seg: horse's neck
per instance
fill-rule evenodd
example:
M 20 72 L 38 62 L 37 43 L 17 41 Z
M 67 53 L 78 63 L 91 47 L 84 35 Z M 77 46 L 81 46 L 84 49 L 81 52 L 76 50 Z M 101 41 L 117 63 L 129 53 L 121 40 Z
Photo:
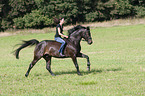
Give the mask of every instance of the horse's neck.
M 78 52 L 82 49 L 81 48 L 80 43 L 82 38 L 81 33 L 82 35 L 82 30 L 77 30 L 77 31 L 71 34 L 70 37 L 70 41 L 72 45 L 73 43 L 73 45 L 76 49 Z
M 81 46 L 80 47 L 80 42 L 82 38 L 80 37 L 82 36 L 72 36 L 74 37 L 70 37 L 70 40 L 71 44 L 72 44 L 79 50 Z

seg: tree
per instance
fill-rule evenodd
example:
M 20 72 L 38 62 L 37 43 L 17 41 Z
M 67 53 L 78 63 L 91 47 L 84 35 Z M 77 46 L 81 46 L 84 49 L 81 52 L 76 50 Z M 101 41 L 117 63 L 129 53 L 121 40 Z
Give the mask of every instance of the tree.
M 113 17 L 118 19 L 119 18 L 124 18 L 129 17 L 134 15 L 133 12 L 133 7 L 129 2 L 129 0 L 114 0 L 114 6 L 113 4 L 114 10 L 111 11 L 111 14 Z
M 26 13 L 30 13 L 33 8 L 35 8 L 34 4 L 35 6 L 35 4 L 33 0 L 2 0 L 1 3 L 2 3 L 1 8 L 1 12 L 2 16 L 1 14 L 2 18 L 1 16 L 2 21 L 1 25 L 1 29 L 5 29 L 12 28 L 13 26 L 13 20 L 14 18 L 23 17 Z
M 56 18 L 64 17 L 65 19 L 65 24 L 75 24 L 78 22 L 88 22 L 101 21 L 114 19 L 123 18 L 134 17 L 141 18 L 145 16 L 145 0 L 1 0 L 0 3 L 0 27 L 0 31 L 11 28 L 16 25 L 16 28 L 42 28 L 48 26 L 55 26 L 53 20 L 56 16 Z

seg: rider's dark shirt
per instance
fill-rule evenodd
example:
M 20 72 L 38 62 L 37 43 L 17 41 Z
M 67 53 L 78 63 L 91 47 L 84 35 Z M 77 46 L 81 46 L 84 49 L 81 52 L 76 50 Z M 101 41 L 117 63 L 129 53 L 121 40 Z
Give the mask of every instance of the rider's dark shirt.
M 61 39 L 61 37 L 58 32 L 58 28 L 60 28 L 60 33 L 64 34 L 63 33 L 63 24 L 62 27 L 59 23 L 56 27 L 56 31 L 55 38 L 58 37 L 60 37 Z

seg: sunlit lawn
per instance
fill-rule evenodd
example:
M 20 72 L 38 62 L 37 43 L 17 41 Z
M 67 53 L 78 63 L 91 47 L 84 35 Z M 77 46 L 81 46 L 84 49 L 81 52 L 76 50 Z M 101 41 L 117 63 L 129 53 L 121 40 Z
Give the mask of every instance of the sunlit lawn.
M 82 59 L 78 58 L 78 61 L 81 73 L 84 75 L 79 77 L 76 73 L 76 70 L 71 59 L 60 59 L 52 58 L 52 71 L 58 76 L 51 76 L 46 69 L 45 65 L 45 61 L 43 59 L 38 62 L 31 71 L 29 76 L 27 79 L 24 75 L 26 72 L 29 65 L 33 58 L 33 53 L 34 47 L 30 47 L 23 49 L 20 53 L 20 60 L 15 59 L 14 55 L 10 53 L 15 49 L 14 45 L 21 42 L 21 40 L 25 40 L 36 39 L 40 41 L 47 39 L 53 39 L 55 32 L 47 33 L 20 34 L 12 36 L 0 37 L 0 95 L 14 95 L 21 96 L 19 95 L 41 96 L 45 95 L 50 96 L 109 96 L 107 95 L 114 96 L 125 96 L 123 95 L 132 96 L 137 96 L 135 95 L 141 96 L 145 95 L 145 25 L 135 25 L 131 26 L 114 27 L 106 28 L 91 28 L 91 31 L 93 40 L 93 44 L 90 46 L 84 41 L 81 42 L 82 48 L 82 52 L 89 55 L 91 63 L 91 70 L 89 73 L 87 70 L 87 64 L 86 59 Z

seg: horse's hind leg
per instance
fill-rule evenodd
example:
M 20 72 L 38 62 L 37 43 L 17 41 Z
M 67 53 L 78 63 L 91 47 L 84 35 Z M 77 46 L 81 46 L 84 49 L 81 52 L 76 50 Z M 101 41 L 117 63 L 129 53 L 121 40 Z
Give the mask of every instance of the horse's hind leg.
M 79 72 L 79 67 L 77 62 L 77 58 L 75 57 L 76 56 L 72 57 L 72 60 L 77 70 L 77 74 L 80 75 L 81 75 L 80 70 Z
M 28 76 L 30 71 L 34 66 L 37 62 L 39 60 L 40 60 L 41 57 L 39 57 L 35 56 L 33 60 L 30 64 L 28 70 L 25 75 L 27 77 Z
M 50 73 L 52 76 L 56 76 L 55 75 L 51 70 L 51 57 L 47 54 L 43 57 L 46 61 L 46 68 Z

